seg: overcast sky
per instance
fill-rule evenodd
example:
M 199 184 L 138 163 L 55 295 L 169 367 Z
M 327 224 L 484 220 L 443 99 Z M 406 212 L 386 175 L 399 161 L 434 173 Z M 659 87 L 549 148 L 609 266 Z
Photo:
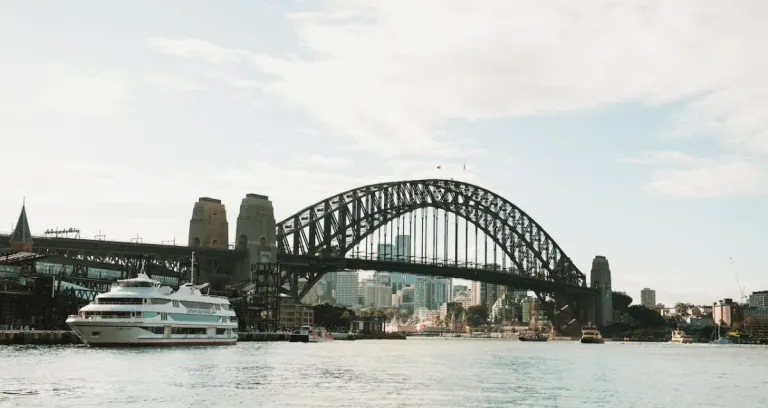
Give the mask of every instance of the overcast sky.
M 25 196 L 32 230 L 37 233 L 53 227 L 78 227 L 88 239 L 102 231 L 108 239 L 127 240 L 138 235 L 146 242 L 185 241 L 192 206 L 199 196 L 217 196 L 228 206 L 232 240 L 239 201 L 248 192 L 270 195 L 280 219 L 341 190 L 380 181 L 451 176 L 481 185 L 513 201 L 545 227 L 584 271 L 596 254 L 608 256 L 616 290 L 627 290 L 638 301 L 641 287 L 656 288 L 659 302 L 682 300 L 706 303 L 723 296 L 741 296 L 728 259 L 732 256 L 747 292 L 768 288 L 768 79 L 768 3 L 763 0 L 583 1 L 271 1 L 56 2 L 0 0 L 0 149 L 3 165 L 0 232 L 11 229 Z

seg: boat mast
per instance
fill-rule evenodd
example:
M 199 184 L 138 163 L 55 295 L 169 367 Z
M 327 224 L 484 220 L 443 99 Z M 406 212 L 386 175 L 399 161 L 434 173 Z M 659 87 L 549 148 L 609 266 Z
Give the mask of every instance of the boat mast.
M 195 283 L 195 272 L 194 265 L 195 257 L 195 253 L 196 252 L 192 251 L 191 258 L 190 278 L 191 284 L 194 285 Z

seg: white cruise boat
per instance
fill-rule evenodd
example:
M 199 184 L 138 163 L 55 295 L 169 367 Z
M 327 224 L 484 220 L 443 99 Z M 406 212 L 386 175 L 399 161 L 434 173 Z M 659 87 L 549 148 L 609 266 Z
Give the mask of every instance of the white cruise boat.
M 70 315 L 66 322 L 85 344 L 91 346 L 161 346 L 184 345 L 232 345 L 237 343 L 237 318 L 227 298 L 201 293 L 209 284 L 197 285 L 186 283 L 175 291 L 141 272 L 136 278 L 121 280 L 114 284 L 109 292 L 98 295 L 93 302 L 80 309 L 77 315 Z

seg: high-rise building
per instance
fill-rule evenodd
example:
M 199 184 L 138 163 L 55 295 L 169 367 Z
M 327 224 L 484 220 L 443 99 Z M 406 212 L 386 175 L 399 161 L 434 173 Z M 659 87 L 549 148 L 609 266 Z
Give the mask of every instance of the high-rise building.
M 349 307 L 356 306 L 359 304 L 358 285 L 358 272 L 354 271 L 341 271 L 336 273 L 336 282 L 335 297 L 337 303 Z
M 451 302 L 452 300 L 452 291 L 451 287 L 452 283 L 451 279 L 443 278 L 431 278 L 429 306 L 430 310 L 438 310 L 441 304 Z
M 392 306 L 392 294 L 389 286 L 373 282 L 366 282 L 362 284 L 363 288 L 363 305 L 367 307 L 388 308 Z
M 417 309 L 422 308 L 429 309 L 432 304 L 431 300 L 432 294 L 431 285 L 433 278 L 428 276 L 418 276 L 414 285 L 414 308 Z
M 377 283 L 389 286 L 390 284 L 390 273 L 385 271 L 378 271 L 374 273 L 374 279 Z
M 377 260 L 393 260 L 393 244 L 378 244 L 377 249 Z
M 465 285 L 453 285 L 453 289 L 452 289 L 454 298 L 457 294 L 464 292 L 467 292 L 469 288 Z
M 399 262 L 414 262 L 411 258 L 412 254 L 411 239 L 410 235 L 396 235 L 393 254 L 394 259 Z M 398 273 L 397 275 L 393 274 L 391 275 L 391 279 L 393 286 L 397 285 L 401 285 L 401 287 L 415 284 L 416 276 L 412 274 L 404 274 Z
M 768 309 L 768 291 L 755 291 L 749 296 L 748 301 L 749 306 L 754 308 L 761 309 Z
M 475 280 L 472 284 L 472 305 L 480 305 L 485 304 L 486 300 L 486 293 L 487 285 L 483 283 Z
M 398 291 L 401 295 L 401 301 L 400 306 L 403 308 L 413 310 L 414 306 L 414 300 L 415 288 L 412 284 L 412 286 L 408 286 Z
M 656 305 L 656 291 L 649 288 L 645 288 L 641 290 L 641 305 L 650 308 L 654 308 Z
M 519 300 L 517 301 L 524 299 L 528 297 L 528 292 L 530 292 L 526 289 L 521 289 L 509 287 L 507 287 L 506 294 L 506 296 L 512 299 Z

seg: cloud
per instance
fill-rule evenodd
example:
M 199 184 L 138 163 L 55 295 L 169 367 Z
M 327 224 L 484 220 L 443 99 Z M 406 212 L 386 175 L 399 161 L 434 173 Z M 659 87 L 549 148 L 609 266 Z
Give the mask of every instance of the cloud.
M 89 76 L 78 75 L 67 77 L 51 89 L 47 90 L 41 97 L 41 101 L 48 107 L 68 113 L 102 115 L 112 113 L 117 105 L 126 95 L 126 90 L 124 86 L 114 80 L 101 76 Z
M 217 46 L 206 41 L 198 39 L 170 39 L 166 37 L 155 37 L 147 40 L 149 45 L 160 52 L 181 57 L 196 58 L 202 59 L 208 62 L 219 64 L 226 63 L 237 62 L 249 57 L 250 53 L 247 51 Z
M 513 116 L 560 113 L 624 101 L 639 101 L 650 105 L 681 100 L 689 101 L 675 129 L 681 134 L 717 137 L 728 150 L 768 153 L 768 95 L 763 74 L 768 70 L 768 50 L 761 41 L 768 36 L 768 7 L 763 0 L 745 0 L 736 7 L 728 0 L 682 0 L 674 2 L 612 1 L 606 0 L 538 2 L 467 2 L 456 0 L 409 2 L 363 2 L 340 0 L 323 2 L 318 9 L 290 17 L 302 49 L 302 55 L 278 56 L 214 44 L 198 39 L 153 38 L 149 43 L 160 52 L 219 64 L 241 64 L 255 67 L 265 76 L 263 91 L 308 114 L 331 133 L 384 155 L 427 152 L 453 156 L 468 150 L 439 131 L 446 120 L 472 121 Z
M 700 198 L 707 198 L 727 196 L 758 196 L 768 193 L 768 161 L 747 156 L 694 157 L 677 151 L 662 151 L 658 152 L 646 152 L 638 157 L 621 159 L 620 162 L 651 166 L 656 168 L 651 179 L 644 187 L 646 191 L 657 194 L 679 197 Z
M 768 162 L 744 159 L 715 161 L 707 165 L 699 165 L 678 169 L 664 168 L 656 172 L 649 183 L 645 187 L 646 191 L 680 197 L 705 198 L 728 196 L 758 196 L 768 193 Z
M 328 156 L 324 156 L 313 154 L 306 158 L 305 163 L 315 166 L 321 166 L 319 167 L 338 169 L 346 168 L 352 165 L 353 161 L 347 158 L 342 157 Z
M 646 165 L 672 165 L 676 166 L 681 165 L 686 165 L 699 163 L 703 160 L 678 151 L 658 151 L 654 152 L 646 152 L 639 156 L 619 159 L 620 162 L 633 164 Z

